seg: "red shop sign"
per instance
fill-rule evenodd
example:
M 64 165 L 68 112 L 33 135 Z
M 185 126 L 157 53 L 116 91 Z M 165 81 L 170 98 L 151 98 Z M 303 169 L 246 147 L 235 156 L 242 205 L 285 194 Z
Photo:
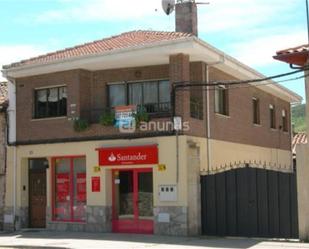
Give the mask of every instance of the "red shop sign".
M 121 147 L 117 147 L 101 148 L 97 149 L 99 152 L 99 166 L 119 165 L 123 165 L 146 164 L 158 164 L 158 149 L 157 145 L 146 145 L 144 146 L 139 146 Z
M 100 177 L 93 177 L 91 178 L 92 192 L 100 192 Z

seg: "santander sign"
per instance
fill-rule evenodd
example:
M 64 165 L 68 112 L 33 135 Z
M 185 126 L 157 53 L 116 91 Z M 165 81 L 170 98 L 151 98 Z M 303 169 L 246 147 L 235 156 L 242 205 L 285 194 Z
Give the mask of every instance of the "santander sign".
M 100 166 L 121 165 L 125 165 L 148 164 L 158 164 L 158 149 L 157 145 L 145 145 L 144 146 L 140 146 L 118 147 L 113 147 L 101 148 L 97 149 L 99 153 L 99 162 Z

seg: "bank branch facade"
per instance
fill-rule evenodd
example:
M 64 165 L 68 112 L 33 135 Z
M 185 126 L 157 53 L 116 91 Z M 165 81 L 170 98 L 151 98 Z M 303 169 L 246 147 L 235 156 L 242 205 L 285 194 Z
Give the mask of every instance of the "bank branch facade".
M 288 180 L 288 185 L 282 184 L 293 175 L 291 142 L 290 104 L 301 101 L 299 96 L 287 89 L 269 80 L 260 85 L 247 84 L 243 87 L 220 85 L 209 86 L 210 82 L 226 82 L 263 78 L 259 73 L 201 40 L 184 25 L 189 17 L 196 21 L 196 4 L 191 1 L 176 5 L 176 32 L 146 31 L 134 31 L 4 66 L 3 73 L 9 82 L 9 105 L 8 109 L 9 127 L 7 155 L 7 171 L 4 227 L 8 230 L 27 228 L 44 228 L 60 231 L 115 232 L 159 234 L 166 235 L 188 235 L 209 234 L 251 236 L 276 236 L 276 231 L 285 232 L 277 236 L 296 237 L 293 205 L 285 205 L 293 196 L 293 181 Z M 126 117 L 135 122 L 131 129 L 120 130 L 118 117 Z M 176 116 L 182 124 L 175 130 L 172 124 Z M 119 114 L 119 110 L 129 110 L 130 115 Z M 292 228 L 287 231 L 277 228 L 281 225 Z M 276 211 L 279 207 L 292 207 L 283 209 Z M 284 186 L 291 186 L 290 192 Z M 278 199 L 281 195 L 289 198 Z

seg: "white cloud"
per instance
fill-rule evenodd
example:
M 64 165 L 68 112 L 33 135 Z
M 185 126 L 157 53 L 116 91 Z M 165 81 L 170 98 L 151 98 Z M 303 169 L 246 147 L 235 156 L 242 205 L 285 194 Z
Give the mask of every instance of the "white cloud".
M 59 8 L 46 11 L 39 14 L 36 18 L 37 21 L 42 22 L 66 21 L 71 22 L 82 21 L 106 21 L 110 22 L 125 21 L 135 22 L 139 26 L 148 23 L 150 19 L 153 23 L 158 22 L 162 22 L 166 24 L 170 22 L 174 23 L 173 19 L 169 18 L 163 14 L 161 7 L 161 0 L 119 0 L 115 1 L 107 0 L 89 0 L 85 1 L 75 0 L 58 0 L 59 4 Z M 212 0 L 209 5 L 199 5 L 199 30 L 206 33 L 227 31 L 231 32 L 236 28 L 247 28 L 256 26 L 271 20 L 278 16 L 284 19 L 288 17 L 287 12 L 291 13 L 295 13 L 295 8 L 299 7 L 299 0 L 290 0 L 282 3 L 282 0 Z M 284 12 L 284 16 L 280 14 Z
M 275 62 L 272 56 L 279 50 L 297 46 L 303 44 L 307 43 L 307 35 L 305 31 L 296 31 L 294 30 L 287 33 L 276 34 L 244 41 L 231 46 L 230 53 L 234 55 L 234 57 L 243 62 L 253 67 L 261 66 L 265 66 L 271 64 Z
M 42 47 L 39 47 L 31 45 L 0 45 L 0 69 L 2 69 L 2 66 L 5 65 L 24 59 L 27 59 L 31 57 L 37 56 L 46 52 L 46 49 Z M 2 77 L 2 76 L 1 72 L 0 74 L 0 81 L 6 80 Z
M 43 22 L 56 21 L 98 21 L 103 20 L 108 21 L 112 21 L 135 20 L 143 18 L 148 17 L 155 14 L 155 10 L 160 7 L 160 1 L 148 0 L 130 0 L 132 1 L 124 0 L 119 0 L 115 1 L 107 0 L 90 0 L 86 1 L 62 1 L 62 6 L 61 8 L 48 11 L 42 13 L 37 17 L 37 21 Z
M 216 41 L 215 47 L 223 48 L 229 53 L 240 60 L 252 66 L 259 66 L 269 64 L 273 62 L 272 57 L 276 51 L 288 47 L 301 44 L 306 42 L 306 33 L 300 30 L 302 27 L 293 28 L 293 23 L 299 25 L 299 21 L 294 21 L 295 14 L 299 16 L 299 10 L 302 6 L 298 0 L 290 0 L 283 3 L 282 0 L 211 0 L 209 5 L 199 5 L 199 32 L 201 37 L 206 38 L 222 37 L 222 40 Z M 139 29 L 174 30 L 174 12 L 171 16 L 166 16 L 161 8 L 161 0 L 118 0 L 114 1 L 108 0 L 57 0 L 58 8 L 49 10 L 41 13 L 36 17 L 36 21 L 41 22 L 59 23 L 68 22 L 75 23 L 72 25 L 79 25 L 75 22 L 99 21 L 110 28 L 114 26 L 117 31 L 129 28 L 134 29 Z M 28 45 L 22 46 L 0 46 L 0 65 L 24 58 L 39 54 L 46 49 Z M 123 26 L 117 25 L 123 22 Z

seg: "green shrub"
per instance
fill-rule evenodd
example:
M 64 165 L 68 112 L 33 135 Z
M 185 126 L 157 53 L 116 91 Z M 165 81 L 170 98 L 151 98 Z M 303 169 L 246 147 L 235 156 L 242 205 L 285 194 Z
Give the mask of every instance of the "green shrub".
M 148 122 L 150 118 L 149 119 L 149 115 L 145 109 L 146 108 L 140 108 L 134 116 L 137 128 L 138 126 L 139 128 L 140 123 L 143 122 Z
M 112 126 L 114 124 L 115 120 L 115 115 L 114 111 L 105 111 L 100 117 L 100 121 L 99 121 L 101 125 L 106 126 Z
M 78 132 L 81 132 L 86 130 L 87 128 L 88 130 L 89 125 L 88 121 L 83 119 L 78 119 L 74 121 L 74 130 Z

